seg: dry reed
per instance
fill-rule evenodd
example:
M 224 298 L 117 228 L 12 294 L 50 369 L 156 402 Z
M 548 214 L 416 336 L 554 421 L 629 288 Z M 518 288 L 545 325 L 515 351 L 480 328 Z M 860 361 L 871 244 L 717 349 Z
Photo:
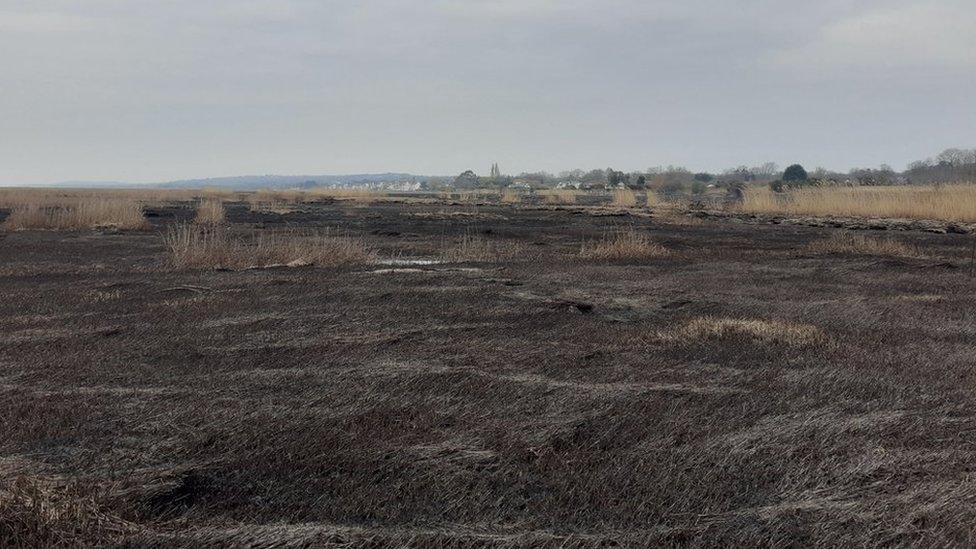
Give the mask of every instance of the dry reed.
M 815 326 L 782 321 L 774 321 L 728 318 L 699 317 L 671 331 L 659 334 L 659 338 L 663 341 L 684 344 L 691 344 L 707 341 L 721 341 L 750 340 L 762 343 L 790 346 L 798 346 L 823 343 L 827 338 L 821 329 Z
M 584 259 L 616 261 L 623 261 L 659 258 L 669 256 L 671 252 L 661 245 L 652 241 L 647 235 L 633 230 L 619 232 L 596 243 L 584 243 L 580 249 L 579 256 Z
M 32 205 L 43 206 L 64 206 L 87 200 L 124 200 L 145 204 L 153 202 L 171 202 L 194 199 L 198 191 L 182 189 L 60 189 L 38 188 L 0 188 L 0 208 L 11 209 Z
M 502 192 L 500 199 L 502 204 L 506 204 L 513 205 L 521 203 L 521 194 L 513 190 L 507 189 Z
M 8 230 L 42 229 L 64 231 L 103 228 L 111 228 L 123 230 L 140 230 L 150 228 L 143 214 L 140 204 L 132 200 L 118 199 L 78 199 L 56 205 L 24 204 L 15 207 L 5 221 L 3 227 Z
M 488 262 L 516 257 L 523 254 L 525 248 L 517 243 L 491 240 L 479 235 L 465 233 L 458 242 L 442 251 L 441 257 L 444 261 L 453 262 Z
M 467 190 L 459 192 L 458 195 L 460 201 L 472 204 L 478 204 L 484 202 L 489 198 L 499 196 L 497 190 L 489 189 L 475 189 L 471 190 Z
M 637 206 L 637 197 L 635 192 L 629 189 L 618 189 L 613 192 L 611 199 L 611 205 L 615 207 L 622 207 L 627 208 Z
M 577 192 L 570 189 L 555 189 L 541 192 L 540 193 L 545 203 L 555 205 L 571 205 L 576 203 L 577 199 Z
M 211 199 L 200 200 L 196 209 L 195 223 L 203 225 L 216 225 L 224 222 L 226 218 L 226 214 L 223 202 L 219 199 Z
M 742 203 L 736 207 L 743 212 L 791 215 L 830 216 L 921 219 L 961 222 L 976 222 L 976 185 L 936 185 L 929 186 L 830 187 L 797 189 L 778 194 L 766 188 L 747 189 Z
M 230 269 L 235 270 L 283 265 L 292 266 L 314 265 L 319 266 L 340 266 L 354 264 L 369 263 L 375 260 L 375 253 L 362 239 L 334 234 L 330 231 L 293 233 L 259 233 L 253 238 L 236 237 L 231 235 L 226 227 L 213 225 L 200 227 L 185 223 L 173 224 L 164 235 L 164 241 L 169 251 L 170 262 L 173 267 L 181 269 L 204 268 Z
M 651 190 L 647 190 L 645 194 L 645 206 L 650 208 L 655 207 L 662 205 L 662 202 L 657 194 Z
M 245 198 L 251 212 L 268 212 L 283 215 L 292 212 L 294 205 L 304 202 L 303 197 L 298 197 L 288 194 L 282 194 L 274 191 L 260 190 L 253 193 L 248 193 Z

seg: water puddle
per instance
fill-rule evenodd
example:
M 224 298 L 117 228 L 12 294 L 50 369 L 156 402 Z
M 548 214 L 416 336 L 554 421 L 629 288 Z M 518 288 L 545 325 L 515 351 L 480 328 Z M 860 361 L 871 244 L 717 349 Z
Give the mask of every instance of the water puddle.
M 477 268 L 447 267 L 437 268 L 429 268 L 431 267 L 444 264 L 449 262 L 437 259 L 419 258 L 393 258 L 380 260 L 374 263 L 385 268 L 371 270 L 366 272 L 373 274 L 414 273 L 438 273 L 451 272 L 480 273 L 483 269 Z
M 385 259 L 377 261 L 375 264 L 387 266 L 426 266 L 442 264 L 446 262 L 441 260 L 418 258 L 394 258 L 390 259 Z
M 412 268 L 388 268 L 386 269 L 380 269 L 368 271 L 369 273 L 374 274 L 381 274 L 404 273 L 417 273 L 430 272 L 424 269 Z

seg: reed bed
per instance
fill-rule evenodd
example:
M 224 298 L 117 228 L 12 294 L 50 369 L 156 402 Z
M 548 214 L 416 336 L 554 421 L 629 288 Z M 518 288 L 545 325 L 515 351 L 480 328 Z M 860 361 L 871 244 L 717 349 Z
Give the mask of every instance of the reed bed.
M 169 227 L 163 238 L 169 252 L 170 265 L 178 269 L 190 269 L 209 268 L 236 270 L 274 266 L 339 266 L 374 262 L 376 256 L 374 251 L 361 239 L 336 234 L 329 230 L 317 232 L 261 232 L 250 238 L 232 235 L 227 227 L 218 225 L 199 226 L 187 223 L 178 223 Z
M 660 198 L 656 193 L 651 190 L 647 190 L 645 194 L 645 206 L 649 208 L 661 206 L 663 203 Z
M 0 188 L 0 209 L 12 209 L 33 205 L 45 207 L 54 207 L 69 206 L 80 201 L 99 200 L 121 200 L 135 202 L 144 206 L 160 205 L 193 201 L 209 198 L 227 201 L 239 199 L 238 193 L 219 188 L 195 189 L 161 189 L 157 188 L 103 189 L 16 188 Z
M 515 205 L 521 203 L 522 195 L 518 192 L 514 190 L 505 189 L 502 193 L 500 199 L 501 203 L 504 204 Z
M 122 230 L 143 230 L 149 228 L 149 224 L 143 214 L 142 208 L 138 201 L 114 198 L 63 200 L 56 204 L 32 203 L 15 205 L 2 226 L 7 230 L 27 230 L 31 229 L 64 231 L 83 230 L 102 228 L 110 228 Z
M 554 205 L 572 205 L 577 203 L 577 191 L 569 189 L 555 189 L 553 190 L 542 191 L 540 194 L 542 197 L 544 203 Z
M 458 192 L 458 199 L 459 201 L 471 204 L 479 204 L 494 198 L 496 199 L 500 196 L 498 191 L 494 189 L 475 189 L 471 190 L 466 190 Z M 447 199 L 451 200 L 451 193 L 448 193 Z
M 637 195 L 633 190 L 627 189 L 616 189 L 611 196 L 611 206 L 618 207 L 628 208 L 637 206 Z
M 748 189 L 742 202 L 737 207 L 740 211 L 752 213 L 793 215 L 919 219 L 959 222 L 976 222 L 976 185 L 957 184 L 953 185 L 916 186 L 833 187 L 798 189 L 778 193 L 762 188 Z

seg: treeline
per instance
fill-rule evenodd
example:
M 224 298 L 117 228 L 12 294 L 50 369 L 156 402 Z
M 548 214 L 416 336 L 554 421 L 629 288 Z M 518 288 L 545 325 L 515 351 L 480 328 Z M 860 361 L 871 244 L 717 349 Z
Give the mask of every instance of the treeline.
M 649 189 L 664 193 L 686 191 L 703 192 L 710 186 L 724 187 L 743 182 L 763 182 L 775 179 L 780 173 L 778 166 L 773 162 L 754 167 L 740 166 L 718 174 L 695 172 L 680 166 L 653 167 L 644 171 L 626 172 L 611 168 L 586 170 L 579 169 L 565 171 L 555 174 L 544 171 L 520 173 L 516 175 L 503 175 L 496 164 L 492 165 L 489 177 L 479 176 L 472 170 L 466 171 L 454 178 L 451 185 L 457 188 L 487 188 L 496 187 L 606 189 L 618 188 Z
M 930 183 L 941 183 L 976 182 L 976 149 L 967 149 L 951 148 L 945 150 L 935 157 L 910 163 L 904 174 L 908 182 L 921 184 Z
M 884 164 L 876 168 L 855 168 L 845 172 L 837 172 L 818 167 L 808 172 L 798 163 L 782 169 L 773 161 L 754 166 L 739 166 L 716 173 L 693 171 L 681 166 L 667 166 L 653 167 L 643 171 L 625 172 L 611 168 L 586 170 L 578 169 L 565 171 L 555 174 L 545 171 L 521 173 L 517 175 L 504 175 L 497 164 L 492 164 L 489 176 L 480 176 L 470 169 L 449 181 L 445 180 L 438 183 L 459 188 L 551 188 L 608 189 L 616 188 L 649 189 L 663 193 L 691 192 L 696 195 L 714 187 L 732 189 L 748 185 L 765 184 L 777 190 L 790 186 L 813 185 L 852 185 L 856 186 L 976 182 L 976 149 L 954 149 L 947 149 L 935 157 L 911 163 L 904 172 L 898 172 Z

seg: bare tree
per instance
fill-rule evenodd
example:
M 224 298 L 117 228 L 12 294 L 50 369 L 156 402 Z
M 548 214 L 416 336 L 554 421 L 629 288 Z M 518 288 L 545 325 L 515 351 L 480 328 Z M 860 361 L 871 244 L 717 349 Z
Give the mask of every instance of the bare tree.
M 779 173 L 779 166 L 774 162 L 767 162 L 761 165 L 751 168 L 751 172 L 756 179 L 770 179 L 776 177 Z
M 968 164 L 976 163 L 976 150 L 972 150 L 955 148 L 950 148 L 945 150 L 937 156 L 936 160 L 940 163 L 946 163 L 952 166 L 958 166 Z

